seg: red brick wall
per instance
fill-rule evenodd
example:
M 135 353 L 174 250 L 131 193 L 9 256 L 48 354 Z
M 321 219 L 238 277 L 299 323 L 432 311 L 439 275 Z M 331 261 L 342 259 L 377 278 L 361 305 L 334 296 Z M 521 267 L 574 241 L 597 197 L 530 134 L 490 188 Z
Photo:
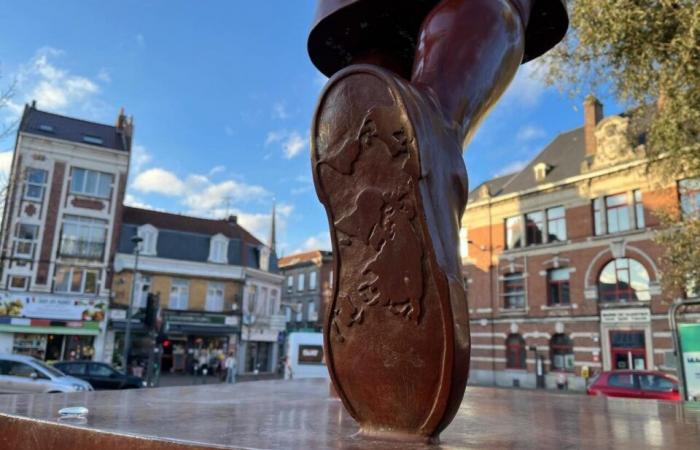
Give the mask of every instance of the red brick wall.
M 36 285 L 46 285 L 49 279 L 49 269 L 50 265 L 49 261 L 52 260 L 52 250 L 56 228 L 58 221 L 58 215 L 62 194 L 62 189 L 66 165 L 64 162 L 55 162 L 53 173 L 51 180 L 50 187 L 49 202 L 46 217 L 43 238 L 41 243 L 40 258 L 36 279 Z

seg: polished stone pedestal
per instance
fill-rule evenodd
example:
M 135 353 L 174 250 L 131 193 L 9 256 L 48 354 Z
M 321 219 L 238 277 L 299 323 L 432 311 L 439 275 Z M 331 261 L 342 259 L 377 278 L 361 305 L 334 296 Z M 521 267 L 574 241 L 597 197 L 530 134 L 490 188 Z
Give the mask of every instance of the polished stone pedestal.
M 329 386 L 326 380 L 248 382 L 231 385 L 213 385 L 120 391 L 42 395 L 0 396 L 0 449 L 96 449 L 100 450 L 123 449 L 138 450 L 231 448 L 236 449 L 402 449 L 427 448 L 423 445 L 370 440 L 356 436 L 357 426 L 344 410 L 339 400 L 329 395 Z M 597 449 L 601 448 L 660 449 L 700 449 L 700 406 L 647 400 L 594 398 L 571 394 L 469 387 L 454 422 L 441 434 L 441 449 Z M 58 420 L 58 410 L 67 406 L 86 406 L 90 412 L 85 422 Z

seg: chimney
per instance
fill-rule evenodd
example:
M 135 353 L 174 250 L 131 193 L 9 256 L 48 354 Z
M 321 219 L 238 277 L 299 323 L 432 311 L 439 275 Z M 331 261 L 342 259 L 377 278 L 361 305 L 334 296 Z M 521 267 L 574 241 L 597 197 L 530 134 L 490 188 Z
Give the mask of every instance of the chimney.
M 229 225 L 232 225 L 237 224 L 237 216 L 235 215 L 229 215 L 226 220 Z
M 584 101 L 584 137 L 586 156 L 590 157 L 596 154 L 596 144 L 595 131 L 596 125 L 603 119 L 603 106 L 594 95 L 588 95 Z

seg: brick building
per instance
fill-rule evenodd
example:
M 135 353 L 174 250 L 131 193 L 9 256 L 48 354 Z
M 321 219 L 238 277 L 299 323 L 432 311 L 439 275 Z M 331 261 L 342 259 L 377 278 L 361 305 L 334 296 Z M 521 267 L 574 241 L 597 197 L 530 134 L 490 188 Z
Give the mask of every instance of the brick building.
M 295 254 L 280 258 L 279 265 L 281 273 L 285 278 L 285 282 L 282 295 L 282 303 L 285 310 L 287 325 L 287 331 L 322 331 L 326 305 L 330 302 L 332 283 L 332 252 L 319 250 Z
M 114 355 L 114 361 L 120 363 L 126 319 L 126 306 L 130 300 L 135 258 L 133 237 L 137 235 L 142 239 L 139 250 L 138 272 L 133 306 L 138 323 L 133 327 L 134 335 L 131 357 L 142 362 L 146 361 L 151 344 L 142 322 L 148 293 L 158 294 L 168 345 L 164 346 L 162 365 L 163 371 L 190 372 L 201 353 L 206 353 L 214 366 L 217 357 L 234 350 L 238 356 L 238 373 L 269 373 L 277 370 L 280 333 L 284 331 L 284 317 L 280 312 L 280 294 L 283 278 L 277 272 L 277 261 L 274 250 L 260 241 L 238 224 L 236 215 L 220 221 L 130 207 L 125 207 L 117 254 L 115 259 L 114 294 L 108 334 L 106 340 L 110 355 Z
M 644 153 L 644 135 L 632 132 L 644 119 L 627 114 L 604 117 L 602 105 L 592 96 L 584 102 L 584 126 L 559 135 L 521 171 L 489 180 L 472 191 L 463 222 L 461 249 L 470 308 L 472 340 L 471 382 L 485 384 L 535 386 L 538 360 L 543 367 L 548 388 L 565 379 L 571 389 L 583 389 L 582 369 L 594 371 L 627 368 L 674 370 L 668 356 L 674 350 L 666 312 L 673 299 L 661 292 L 659 258 L 663 250 L 651 240 L 659 221 L 654 213 L 666 208 L 690 209 L 700 204 L 700 182 L 689 179 L 666 182 L 655 176 Z M 630 147 L 628 135 L 636 136 L 637 145 Z
M 90 122 L 41 111 L 33 103 L 26 106 L 19 124 L 3 214 L 0 286 L 0 353 L 28 354 L 46 360 L 103 358 L 106 310 L 109 303 L 111 279 L 111 262 L 114 254 L 128 169 L 134 121 L 120 113 L 114 126 Z

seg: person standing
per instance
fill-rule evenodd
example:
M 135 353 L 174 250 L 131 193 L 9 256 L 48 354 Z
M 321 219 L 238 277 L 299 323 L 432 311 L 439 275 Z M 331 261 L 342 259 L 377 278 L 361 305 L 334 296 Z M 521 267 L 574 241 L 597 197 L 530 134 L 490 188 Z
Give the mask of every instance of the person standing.
M 231 384 L 235 384 L 236 370 L 236 359 L 233 353 L 234 352 L 230 352 L 226 358 L 224 364 L 226 371 L 226 383 Z

